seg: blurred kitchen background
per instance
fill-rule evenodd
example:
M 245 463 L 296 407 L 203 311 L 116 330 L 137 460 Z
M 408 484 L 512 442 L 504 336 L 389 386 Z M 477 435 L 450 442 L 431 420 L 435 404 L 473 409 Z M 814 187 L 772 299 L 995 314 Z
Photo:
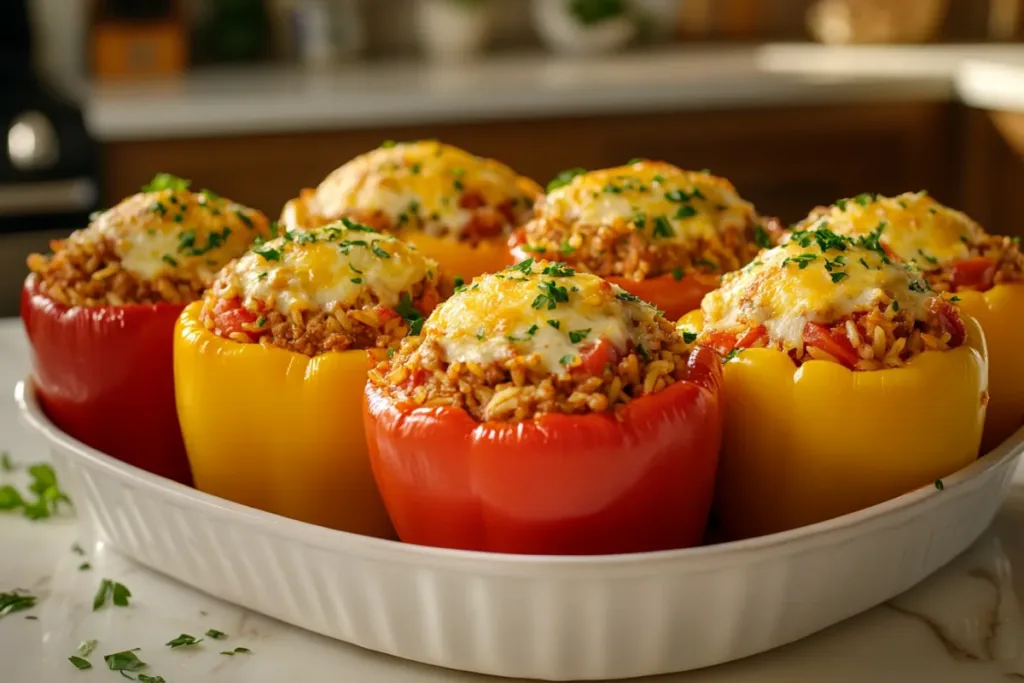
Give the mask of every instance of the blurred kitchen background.
M 0 315 L 15 315 L 26 254 L 86 223 L 90 213 L 134 192 L 158 171 L 169 171 L 277 217 L 284 202 L 347 160 L 385 141 L 435 137 L 505 162 L 543 183 L 565 167 L 598 168 L 645 156 L 728 176 L 761 211 L 794 222 L 815 205 L 866 191 L 890 193 L 926 188 L 942 201 L 969 212 L 993 232 L 1024 233 L 1024 0 L 0 0 L 0 129 L 6 153 L 0 155 Z

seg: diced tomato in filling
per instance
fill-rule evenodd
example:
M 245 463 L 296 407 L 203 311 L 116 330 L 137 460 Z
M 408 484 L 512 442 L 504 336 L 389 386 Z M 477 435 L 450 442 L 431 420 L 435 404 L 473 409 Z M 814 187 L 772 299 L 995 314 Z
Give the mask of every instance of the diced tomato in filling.
M 603 339 L 581 350 L 581 364 L 575 369 L 581 373 L 593 376 L 602 375 L 609 365 L 613 366 L 618 363 L 620 354 L 608 339 Z
M 459 203 L 460 207 L 465 209 L 472 210 L 482 207 L 485 203 L 484 199 L 478 192 L 466 192 L 461 195 Z
M 966 329 L 959 313 L 952 303 L 944 299 L 936 298 L 931 305 L 931 310 L 936 316 L 942 331 L 951 335 L 948 343 L 950 347 L 956 347 L 962 345 L 966 338 Z
M 745 349 L 753 347 L 761 340 L 767 338 L 767 330 L 763 325 L 749 330 L 738 337 L 735 343 L 735 348 Z
M 978 290 L 986 290 L 992 287 L 998 265 L 995 259 L 984 257 L 976 257 L 954 262 L 951 269 L 951 277 L 952 283 L 956 289 L 964 288 Z
M 481 213 L 473 216 L 466 225 L 462 233 L 463 239 L 473 242 L 497 236 L 501 234 L 504 227 L 498 215 L 489 215 Z
M 425 317 L 429 315 L 439 303 L 439 297 L 436 291 L 432 290 L 428 290 L 422 295 L 415 305 L 415 307 Z
M 846 367 L 853 368 L 856 364 L 859 358 L 845 332 L 844 326 L 837 326 L 830 330 L 821 324 L 808 322 L 803 331 L 805 344 L 819 349 L 829 354 Z
M 400 316 L 394 309 L 382 306 L 377 306 L 374 310 L 379 317 L 382 323 L 385 323 Z
M 229 337 L 233 334 L 244 334 L 254 341 L 259 335 L 245 329 L 244 326 L 252 324 L 259 318 L 257 314 L 243 307 L 240 298 L 220 299 L 215 305 L 213 313 L 215 327 L 222 336 Z
M 737 344 L 737 335 L 724 332 L 713 332 L 708 334 L 704 343 L 713 349 L 720 355 L 724 357 L 736 348 Z

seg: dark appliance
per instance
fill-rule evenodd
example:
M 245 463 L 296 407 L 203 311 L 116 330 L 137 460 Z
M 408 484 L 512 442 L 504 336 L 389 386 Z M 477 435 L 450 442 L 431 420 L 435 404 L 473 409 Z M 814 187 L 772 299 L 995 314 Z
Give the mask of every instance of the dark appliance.
M 47 251 L 49 240 L 59 238 L 88 223 L 90 213 L 99 208 L 100 153 L 97 145 L 88 134 L 81 110 L 75 103 L 49 86 L 33 65 L 33 43 L 27 0 L 3 0 L 0 4 L 0 316 L 17 315 L 20 286 L 26 274 L 25 258 L 33 251 Z

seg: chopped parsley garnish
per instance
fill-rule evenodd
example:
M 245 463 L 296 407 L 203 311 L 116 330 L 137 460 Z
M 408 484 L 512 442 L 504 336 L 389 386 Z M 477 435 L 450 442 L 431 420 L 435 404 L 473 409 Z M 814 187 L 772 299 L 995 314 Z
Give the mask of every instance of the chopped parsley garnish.
M 260 273 L 257 276 L 257 280 L 261 281 L 265 280 L 268 276 L 268 272 L 265 271 Z
M 558 174 L 548 183 L 546 189 L 548 193 L 567 185 L 576 177 L 587 173 L 587 170 L 582 168 L 573 168 L 562 171 Z
M 179 242 L 178 247 L 178 251 L 181 252 L 194 248 L 195 242 L 197 236 L 195 230 L 187 230 L 180 232 L 178 238 Z
M 685 344 L 691 344 L 695 342 L 698 336 L 697 332 L 687 331 L 682 331 L 682 337 Z
M 559 251 L 561 254 L 566 255 L 573 253 L 576 249 L 567 240 L 563 240 L 560 246 Z
M 558 360 L 561 365 L 568 365 L 572 363 L 576 357 L 576 356 L 572 354 L 568 354 L 563 356 Z
M 847 208 L 847 199 L 840 199 L 835 202 L 835 205 L 840 211 L 845 212 Z
M 464 190 L 464 185 L 461 180 L 457 179 L 456 178 L 453 182 L 453 187 L 456 191 L 460 192 Z
M 425 319 L 421 312 L 413 306 L 410 294 L 404 291 L 401 296 L 398 304 L 394 309 L 406 322 L 409 328 L 408 336 L 414 336 L 419 335 L 425 321 Z
M 542 292 L 532 302 L 532 308 L 540 310 L 546 307 L 547 310 L 552 310 L 556 308 L 559 303 L 569 302 L 568 291 L 565 287 L 557 285 L 554 281 L 547 281 L 539 284 L 538 287 Z
M 928 255 L 923 249 L 919 249 L 919 254 L 929 263 L 933 265 L 937 264 L 938 260 L 936 257 Z
M 220 652 L 221 655 L 227 655 L 232 656 L 236 654 L 243 653 L 251 653 L 250 649 L 243 647 L 237 647 L 233 649 L 235 650 L 223 651 Z
M 527 330 L 527 335 L 532 336 L 537 332 L 539 328 L 538 325 L 534 324 Z
M 723 357 L 723 362 L 729 362 L 735 358 L 741 353 L 743 349 L 738 348 L 734 348 Z
M 683 277 L 683 269 L 677 266 L 670 272 L 675 281 L 680 281 Z
M 697 213 L 696 209 L 689 205 L 684 205 L 679 208 L 675 215 L 675 218 L 680 220 L 690 218 L 696 215 Z
M 639 163 L 640 163 L 646 160 L 642 157 L 634 157 L 627 161 L 627 165 L 633 165 Z
M 109 670 L 123 672 L 137 672 L 148 665 L 139 659 L 132 650 L 115 653 L 103 656 L 108 666 Z
M 693 259 L 692 264 L 695 266 L 702 266 L 711 270 L 715 271 L 719 270 L 719 266 L 715 263 L 707 259 L 703 258 Z
M 524 244 L 519 246 L 524 252 L 544 254 L 547 250 L 545 246 L 540 245 L 536 245 Z
M 954 303 L 961 301 L 961 297 L 954 295 L 949 300 Z
M 142 187 L 142 192 L 156 192 L 169 189 L 179 191 L 187 190 L 191 183 L 191 181 L 166 173 L 158 173 L 149 184 Z
M 379 147 L 385 149 L 391 148 L 395 147 L 398 143 L 393 140 L 386 140 L 381 143 Z
M 920 280 L 912 280 L 909 285 L 909 289 L 914 292 L 923 293 L 930 291 L 930 287 L 924 281 Z
M 137 680 L 141 683 L 166 683 L 165 679 L 160 676 L 150 676 L 143 673 L 139 673 Z
M 654 220 L 653 236 L 658 237 L 671 237 L 675 234 L 671 224 L 665 216 L 659 215 Z
M 824 252 L 831 250 L 844 251 L 851 242 L 850 238 L 843 237 L 826 228 L 820 228 L 811 233 L 820 250 Z
M 853 201 L 860 205 L 860 206 L 865 207 L 870 203 L 876 199 L 877 195 L 872 193 L 861 193 L 854 197 Z
M 86 670 L 92 668 L 92 664 L 85 659 L 79 656 L 72 656 L 68 658 L 71 663 L 79 670 Z
M 9 592 L 0 593 L 0 617 L 17 612 L 29 609 L 35 606 L 37 599 L 35 596 L 30 595 L 19 589 Z
M 816 254 L 808 253 L 803 253 L 793 257 L 788 257 L 783 261 L 782 266 L 784 267 L 790 263 L 796 263 L 801 270 L 806 268 L 811 262 L 814 262 L 818 258 Z
M 562 264 L 554 263 L 547 266 L 542 270 L 542 274 L 554 277 L 572 277 L 576 272 L 571 268 Z
M 256 326 L 261 328 L 266 324 L 267 320 L 265 316 L 262 315 L 257 318 L 255 322 Z
M 84 571 L 91 570 L 91 564 L 87 562 L 83 562 L 85 563 L 80 564 L 78 568 L 79 571 Z
M 392 255 L 380 247 L 377 241 L 374 241 L 371 245 L 371 251 L 377 256 L 384 259 L 390 259 Z
M 900 305 L 898 300 L 893 300 L 892 304 L 892 308 L 894 312 L 898 312 L 900 309 Z
M 650 354 L 642 344 L 636 346 L 636 350 L 637 354 L 642 357 L 646 361 L 650 361 Z
M 29 519 L 34 520 L 46 519 L 57 513 L 60 503 L 70 504 L 70 500 L 64 492 L 59 488 L 54 470 L 49 464 L 41 463 L 29 467 L 28 472 L 32 478 L 28 491 L 35 496 L 35 500 L 29 500 L 29 496 L 21 494 L 16 488 L 10 485 L 0 486 L 0 511 L 21 510 L 22 514 Z
M 534 261 L 532 258 L 528 258 L 514 265 L 507 267 L 506 270 L 513 271 L 517 271 L 527 275 L 531 274 Z
M 362 284 L 363 282 L 363 278 L 359 277 L 355 277 L 350 279 L 351 282 L 355 284 Z
M 86 553 L 84 549 L 76 542 L 71 547 L 71 551 L 75 554 L 83 557 Z
M 364 240 L 342 240 L 337 244 L 342 254 L 347 255 L 349 254 L 352 247 L 367 247 L 368 243 Z
M 645 213 L 638 210 L 634 210 L 632 220 L 636 227 L 642 229 L 646 226 L 646 222 L 647 218 Z
M 758 247 L 765 249 L 771 248 L 771 241 L 767 230 L 762 226 L 759 225 L 754 227 L 754 240 Z
M 665 198 L 670 201 L 683 203 L 691 201 L 694 195 L 689 194 L 684 190 L 673 190 L 665 193 Z
M 842 271 L 831 272 L 831 279 L 833 283 L 838 283 L 845 278 L 848 277 L 847 273 Z
M 210 629 L 204 634 L 208 637 L 215 639 L 223 639 L 227 637 L 225 633 L 215 629 Z
M 943 479 L 936 479 L 934 483 L 935 488 L 940 491 L 944 491 L 944 484 L 942 480 Z
M 168 254 L 161 255 L 161 261 L 166 263 L 173 267 L 178 267 L 178 261 Z
M 465 286 L 464 279 L 460 276 L 455 276 L 453 280 L 453 284 L 456 290 L 460 290 L 458 289 Z
M 0 454 L 0 471 L 7 473 L 12 472 L 15 468 L 9 452 L 3 450 Z
M 374 232 L 373 228 L 361 223 L 352 220 L 347 217 L 343 217 L 341 221 L 345 228 L 351 231 L 362 232 Z
M 549 326 L 557 330 L 558 329 L 560 328 L 560 321 L 556 320 L 548 319 L 546 322 Z
M 181 647 L 193 646 L 203 641 L 203 638 L 196 639 L 195 637 L 188 634 L 182 634 L 177 637 L 164 644 L 173 649 Z
M 262 248 L 255 249 L 254 252 L 268 262 L 273 261 L 279 261 L 281 257 L 281 251 L 275 248 L 267 246 Z
M 577 344 L 588 336 L 592 329 L 582 329 L 580 330 L 576 330 L 568 332 L 571 343 Z
M 419 162 L 417 162 L 410 165 L 409 169 L 411 174 L 416 175 L 421 172 L 422 166 Z
M 166 205 L 161 202 L 157 201 L 150 206 L 150 210 L 153 212 L 159 212 L 162 216 L 167 214 L 167 209 Z
M 623 187 L 609 183 L 603 188 L 603 192 L 613 194 L 621 194 L 623 191 Z
M 621 291 L 616 294 L 616 298 L 622 301 L 629 302 L 640 302 L 640 298 L 626 291 Z
M 255 228 L 252 220 L 244 211 L 240 209 L 236 209 L 235 214 L 240 221 L 247 226 L 247 228 L 251 229 Z
M 107 579 L 103 579 L 94 597 L 93 604 L 93 611 L 97 611 L 106 605 L 109 598 L 115 606 L 122 607 L 128 607 L 131 593 L 127 587 L 120 583 Z
M 859 261 L 863 267 L 868 268 L 870 268 L 869 264 L 866 261 L 862 256 L 859 260 Z

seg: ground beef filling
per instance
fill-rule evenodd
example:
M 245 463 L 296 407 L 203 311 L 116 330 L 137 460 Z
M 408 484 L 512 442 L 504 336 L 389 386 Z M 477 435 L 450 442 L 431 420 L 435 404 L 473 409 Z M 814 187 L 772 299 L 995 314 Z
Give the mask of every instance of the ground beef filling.
M 701 241 L 685 245 L 645 235 L 631 222 L 608 225 L 569 223 L 557 219 L 537 218 L 517 232 L 513 240 L 529 256 L 566 262 L 578 270 L 604 277 L 622 277 L 637 281 L 669 274 L 679 277 L 690 273 L 719 274 L 736 270 L 753 260 L 761 248 L 776 245 L 784 229 L 775 219 L 762 219 L 741 229 L 722 232 L 718 244 Z
M 265 302 L 253 300 L 244 306 L 239 296 L 218 297 L 206 296 L 199 319 L 207 329 L 220 337 L 241 343 L 256 343 L 270 347 L 275 347 L 313 357 L 327 352 L 360 349 L 386 349 L 397 345 L 414 327 L 418 329 L 425 315 L 429 313 L 440 299 L 435 280 L 415 284 L 411 292 L 403 294 L 398 309 L 381 305 L 377 297 L 369 293 L 349 307 L 336 306 L 330 310 L 309 311 L 295 308 L 288 314 L 269 308 Z
M 699 336 L 696 342 L 710 345 L 727 358 L 750 348 L 773 348 L 787 353 L 797 365 L 810 360 L 821 360 L 839 363 L 851 369 L 867 371 L 901 366 L 915 356 L 925 351 L 950 349 L 962 345 L 967 337 L 961 318 L 951 303 L 943 299 L 935 298 L 927 320 L 916 320 L 891 300 L 882 300 L 875 308 L 828 325 L 809 323 L 805 326 L 801 345 L 796 348 L 787 348 L 778 340 L 771 339 L 763 326 L 734 333 L 711 330 Z
M 599 342 L 582 354 L 580 363 L 563 374 L 553 375 L 544 368 L 538 355 L 514 355 L 486 365 L 473 362 L 447 362 L 443 347 L 437 340 L 425 337 L 406 338 L 392 359 L 383 361 L 370 371 L 370 381 L 394 400 L 410 402 L 425 407 L 450 406 L 462 408 L 478 421 L 523 421 L 545 413 L 579 414 L 615 412 L 633 399 L 658 392 L 686 377 L 688 356 L 685 344 L 670 322 L 660 318 L 642 346 L 620 353 L 607 342 Z
M 28 267 L 36 275 L 40 293 L 67 307 L 79 306 L 86 307 L 119 306 L 134 304 L 186 304 L 199 298 L 206 284 L 194 276 L 163 275 L 151 280 L 143 279 L 122 268 L 120 258 L 109 240 L 102 240 L 96 243 L 72 243 L 68 241 L 55 241 L 50 244 L 54 253 L 49 255 L 33 254 L 28 258 Z

